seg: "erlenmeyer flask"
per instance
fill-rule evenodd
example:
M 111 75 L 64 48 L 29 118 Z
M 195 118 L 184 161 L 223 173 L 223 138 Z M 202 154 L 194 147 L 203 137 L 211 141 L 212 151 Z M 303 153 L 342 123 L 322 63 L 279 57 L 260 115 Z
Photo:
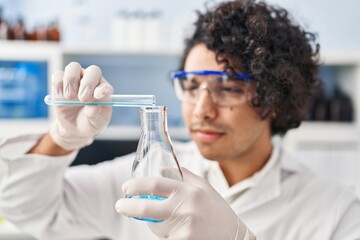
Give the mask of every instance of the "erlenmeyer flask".
M 163 106 L 140 107 L 141 119 L 141 133 L 132 169 L 132 178 L 138 177 L 155 176 L 165 177 L 177 180 L 182 182 L 182 173 L 173 148 L 167 129 L 167 107 Z M 164 200 L 165 198 L 161 196 L 154 196 L 151 192 L 145 195 L 129 196 L 127 197 L 134 197 L 152 200 Z M 153 222 L 159 222 L 159 220 L 144 218 L 137 218 L 135 219 Z

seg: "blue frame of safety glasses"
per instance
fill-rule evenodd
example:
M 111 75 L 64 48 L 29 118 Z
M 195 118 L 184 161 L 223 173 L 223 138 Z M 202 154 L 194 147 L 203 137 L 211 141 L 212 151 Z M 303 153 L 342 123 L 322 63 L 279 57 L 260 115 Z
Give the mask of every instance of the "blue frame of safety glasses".
M 228 76 L 228 73 L 226 72 L 221 71 L 205 70 L 200 70 L 198 71 L 176 71 L 171 73 L 171 79 L 182 77 L 186 76 L 187 74 L 202 75 L 215 75 L 224 76 Z M 244 73 L 236 73 L 231 76 L 237 78 L 244 80 L 249 81 L 251 80 L 250 76 Z

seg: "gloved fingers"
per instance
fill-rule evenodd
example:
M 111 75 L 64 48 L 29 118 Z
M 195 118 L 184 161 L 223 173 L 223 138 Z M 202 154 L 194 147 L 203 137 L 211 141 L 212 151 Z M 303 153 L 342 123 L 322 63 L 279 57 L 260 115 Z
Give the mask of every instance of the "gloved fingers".
M 129 198 L 123 198 L 118 200 L 115 207 L 117 212 L 129 217 L 142 218 L 148 218 L 158 220 L 166 220 L 171 214 L 172 208 L 167 205 L 167 200 L 153 200 L 149 199 Z
M 93 65 L 91 66 L 90 66 L 84 70 L 84 73 L 80 82 L 78 97 L 80 101 L 84 102 L 93 100 L 94 98 L 94 91 L 97 86 L 101 83 L 102 77 L 102 72 L 100 68 L 97 66 Z
M 62 71 L 57 71 L 53 73 L 51 77 L 51 92 L 53 95 L 62 96 L 63 96 L 63 82 L 64 72 Z
M 133 196 L 138 195 L 144 195 L 149 194 L 164 197 L 166 198 L 170 196 L 178 187 L 181 182 L 176 181 L 176 180 L 164 178 L 162 177 L 138 177 L 124 183 L 122 187 L 123 191 L 125 194 Z
M 113 88 L 102 76 L 102 78 L 99 85 L 95 88 L 93 96 L 96 99 L 105 99 L 110 96 L 113 92 Z
M 84 106 L 84 113 L 88 120 L 91 119 L 96 119 L 96 117 L 101 117 L 99 116 L 102 111 L 102 107 L 100 106 Z
M 101 130 L 106 127 L 110 120 L 110 119 L 112 112 L 112 107 L 108 106 L 101 106 L 103 107 L 95 106 L 84 106 L 84 113 L 88 121 L 89 121 L 93 128 L 97 129 L 95 130 Z M 102 128 L 100 129 L 99 129 L 99 125 Z
M 83 70 L 80 64 L 76 62 L 70 62 L 65 68 L 65 70 L 63 78 L 63 93 L 65 98 L 71 100 L 75 99 L 78 95 L 80 81 L 83 75 Z
M 188 230 L 187 229 L 192 227 L 193 223 L 192 222 L 189 218 L 185 218 L 178 221 L 172 221 L 168 220 L 160 223 L 164 223 L 163 224 L 148 222 L 148 226 L 153 233 L 161 240 L 178 239 L 204 239 L 209 240 L 204 235 L 203 238 L 196 238 L 193 234 L 189 234 Z

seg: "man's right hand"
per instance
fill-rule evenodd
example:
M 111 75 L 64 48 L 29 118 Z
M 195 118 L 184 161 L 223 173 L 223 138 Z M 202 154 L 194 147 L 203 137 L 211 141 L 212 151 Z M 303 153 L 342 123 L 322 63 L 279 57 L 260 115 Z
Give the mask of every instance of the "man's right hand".
M 55 119 L 50 128 L 50 136 L 55 143 L 65 150 L 70 151 L 78 149 L 91 144 L 95 136 L 105 129 L 108 125 L 110 121 L 112 111 L 112 107 L 86 106 L 82 107 L 74 106 L 54 106 L 55 114 Z M 62 96 L 66 99 L 71 100 L 79 100 L 83 102 L 104 99 L 108 98 L 113 92 L 112 86 L 105 80 L 99 67 L 93 65 L 83 69 L 79 63 L 71 62 L 66 66 L 65 71 L 57 71 L 52 76 L 52 88 L 51 93 L 55 96 Z

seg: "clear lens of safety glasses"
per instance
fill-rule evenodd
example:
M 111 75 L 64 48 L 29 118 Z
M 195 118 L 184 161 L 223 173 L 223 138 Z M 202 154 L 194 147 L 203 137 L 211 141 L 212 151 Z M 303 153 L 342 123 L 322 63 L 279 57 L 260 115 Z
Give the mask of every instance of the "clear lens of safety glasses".
M 221 106 L 233 106 L 242 104 L 250 99 L 250 78 L 235 78 L 230 78 L 225 72 L 209 71 L 198 71 L 196 72 L 175 72 L 172 76 L 177 97 L 182 101 L 187 103 L 194 104 L 198 101 L 200 96 L 206 91 L 211 95 L 213 102 Z

